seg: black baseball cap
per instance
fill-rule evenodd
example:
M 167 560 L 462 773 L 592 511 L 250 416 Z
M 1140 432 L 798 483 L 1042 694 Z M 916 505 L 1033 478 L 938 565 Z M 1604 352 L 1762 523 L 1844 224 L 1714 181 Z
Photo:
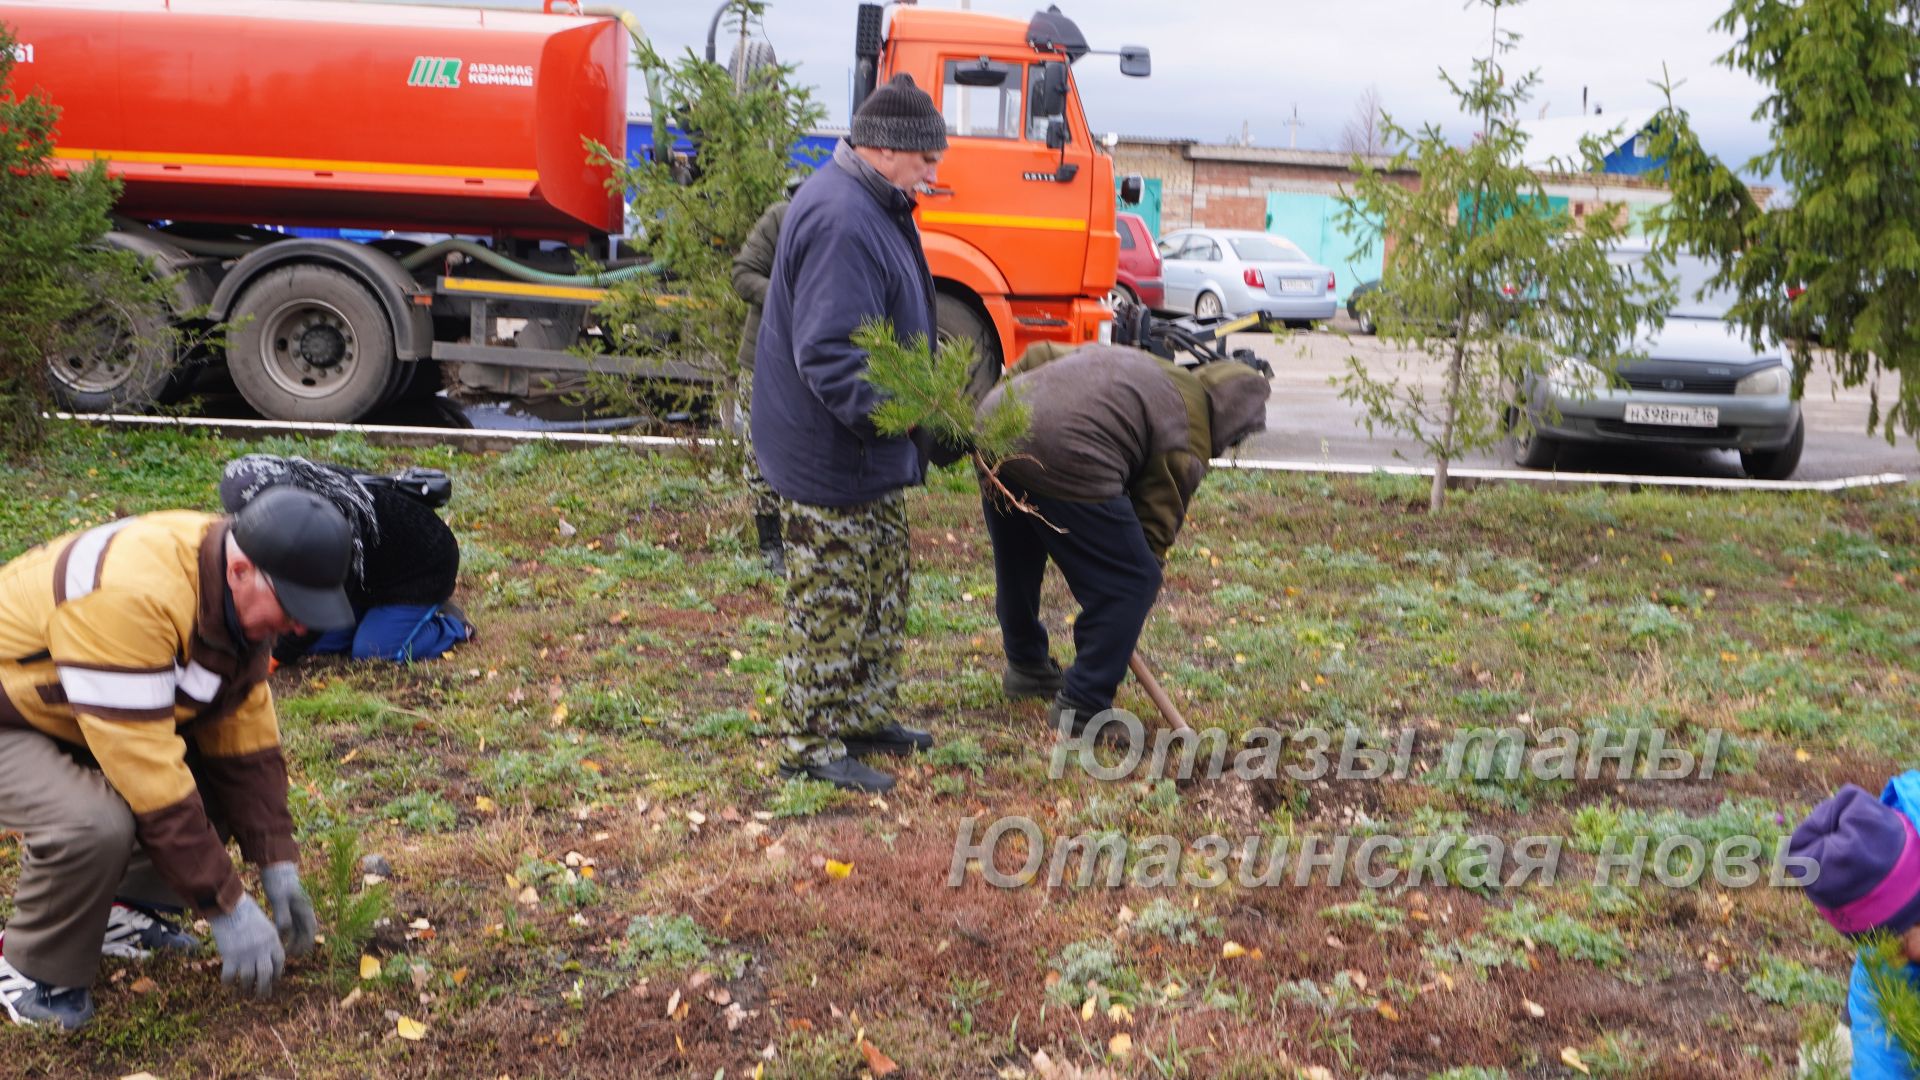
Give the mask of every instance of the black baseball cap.
M 352 627 L 357 621 L 343 588 L 351 568 L 353 553 L 353 529 L 339 509 L 323 496 L 298 488 L 276 485 L 249 502 L 233 517 L 232 534 L 241 550 L 267 578 L 287 615 L 312 630 L 329 631 Z

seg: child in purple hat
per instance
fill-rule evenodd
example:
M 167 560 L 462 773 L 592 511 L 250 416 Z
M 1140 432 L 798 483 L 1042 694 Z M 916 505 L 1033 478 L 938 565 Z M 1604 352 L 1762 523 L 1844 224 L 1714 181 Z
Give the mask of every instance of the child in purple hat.
M 1803 888 L 1822 916 L 1841 933 L 1852 937 L 1881 930 L 1902 936 L 1908 961 L 1907 978 L 1920 990 L 1920 929 L 1920 834 L 1914 815 L 1920 811 L 1920 771 L 1910 771 L 1892 779 L 1879 799 L 1851 783 L 1817 806 L 1792 833 L 1789 855 L 1810 860 L 1817 871 Z M 1914 1063 L 1887 1031 L 1864 964 L 1857 958 L 1850 977 L 1848 999 L 1854 1080 L 1902 1080 L 1916 1076 Z

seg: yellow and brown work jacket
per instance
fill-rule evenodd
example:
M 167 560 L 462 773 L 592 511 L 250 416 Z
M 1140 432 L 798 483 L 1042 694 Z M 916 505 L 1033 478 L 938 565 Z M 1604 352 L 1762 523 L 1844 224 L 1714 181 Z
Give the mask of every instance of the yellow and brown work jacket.
M 115 521 L 40 545 L 0 568 L 0 727 L 29 728 L 78 748 L 93 759 L 134 813 L 137 839 L 167 884 L 204 914 L 226 912 L 237 902 L 243 888 L 213 821 L 231 831 L 248 860 L 261 864 L 297 859 L 287 801 L 287 776 L 267 674 L 269 645 L 236 640 L 229 628 L 226 574 L 227 519 L 197 512 L 169 511 Z

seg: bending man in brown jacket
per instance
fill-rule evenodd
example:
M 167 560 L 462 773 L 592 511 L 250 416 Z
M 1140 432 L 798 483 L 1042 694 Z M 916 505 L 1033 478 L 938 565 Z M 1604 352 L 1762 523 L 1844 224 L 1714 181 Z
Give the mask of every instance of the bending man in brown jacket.
M 27 552 L 0 569 L 0 827 L 21 833 L 23 852 L 12 917 L 0 938 L 0 1006 L 12 1022 L 78 1028 L 94 1014 L 90 990 L 102 954 L 140 957 L 153 950 L 199 947 L 162 913 L 191 907 L 209 921 L 223 964 L 222 977 L 265 997 L 284 966 L 284 950 L 303 951 L 315 942 L 316 916 L 300 881 L 287 796 L 288 780 L 266 671 L 275 635 L 350 627 L 355 619 L 342 587 L 352 560 L 352 530 L 338 509 L 312 492 L 279 487 L 257 497 L 232 518 L 178 510 L 128 518 L 65 536 Z M 249 895 L 225 848 L 228 833 L 258 866 L 273 921 Z
M 1033 347 L 981 404 L 982 415 L 996 406 L 1008 386 L 1031 407 L 1030 433 L 1019 457 L 1004 464 L 999 475 L 1011 490 L 1030 501 L 1047 521 L 1007 507 L 992 493 L 983 494 L 984 513 L 995 556 L 998 616 L 1009 666 L 1002 683 L 1009 697 L 1052 697 L 1051 720 L 1077 737 L 1092 717 L 1109 708 L 1162 582 L 1161 568 L 1211 459 L 1263 427 L 1270 386 L 1258 371 L 1234 361 L 1214 362 L 1189 371 L 1130 347 L 1092 345 L 1069 351 L 1044 343 Z M 1055 562 L 1082 611 L 1073 626 L 1077 659 L 1064 673 L 1051 656 L 1038 609 L 1047 560 Z

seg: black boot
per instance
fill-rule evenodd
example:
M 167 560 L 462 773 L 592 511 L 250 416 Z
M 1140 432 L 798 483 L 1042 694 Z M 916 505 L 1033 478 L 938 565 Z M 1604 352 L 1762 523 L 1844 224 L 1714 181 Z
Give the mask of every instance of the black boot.
M 1044 667 L 1034 668 L 1024 667 L 1010 663 L 1003 675 L 1003 690 L 1008 700 L 1019 700 L 1029 698 L 1050 698 L 1060 693 L 1064 686 L 1064 674 L 1058 662 L 1049 657 Z
M 823 765 L 782 765 L 779 770 L 781 777 L 790 779 L 804 777 L 831 784 L 838 788 L 876 794 L 884 794 L 892 789 L 896 782 L 893 776 L 865 765 L 855 757 L 846 756 Z
M 841 737 L 849 755 L 862 758 L 876 754 L 904 755 L 931 750 L 935 740 L 929 733 L 893 723 L 872 732 Z
M 758 514 L 754 518 L 760 552 L 770 573 L 784 577 L 786 569 L 780 517 L 776 514 Z

